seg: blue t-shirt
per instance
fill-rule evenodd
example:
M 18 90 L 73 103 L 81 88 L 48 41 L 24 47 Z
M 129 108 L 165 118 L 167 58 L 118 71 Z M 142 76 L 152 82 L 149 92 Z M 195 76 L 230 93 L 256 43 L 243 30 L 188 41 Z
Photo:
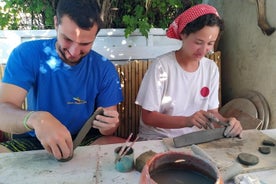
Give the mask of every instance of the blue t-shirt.
M 79 64 L 72 66 L 65 64 L 58 55 L 55 48 L 56 39 L 51 39 L 47 40 L 36 40 L 23 43 L 13 50 L 8 60 L 3 80 L 3 82 L 16 85 L 28 91 L 28 110 L 41 111 L 48 111 L 67 127 L 72 135 L 77 134 L 88 118 L 92 115 L 96 108 L 112 106 L 117 104 L 123 100 L 119 77 L 114 65 L 106 58 L 92 50 L 83 58 Z

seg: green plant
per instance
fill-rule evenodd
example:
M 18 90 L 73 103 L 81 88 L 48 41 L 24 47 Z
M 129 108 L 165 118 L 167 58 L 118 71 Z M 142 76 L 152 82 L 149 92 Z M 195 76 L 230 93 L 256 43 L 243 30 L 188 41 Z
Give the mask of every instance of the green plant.
M 150 29 L 155 27 L 162 28 L 166 28 L 170 22 L 174 19 L 177 14 L 183 10 L 183 4 L 181 0 L 143 0 L 145 1 L 137 0 L 133 0 L 130 4 L 125 3 L 121 9 L 123 14 L 122 23 L 116 26 L 121 27 L 125 27 L 125 36 L 128 37 L 134 30 L 139 29 L 142 35 L 147 37 Z M 115 22 L 116 24 L 116 19 Z
M 181 13 L 186 7 L 195 4 L 201 3 L 202 0 L 97 0 L 102 10 L 102 17 L 105 23 L 105 28 L 125 28 L 125 37 L 127 37 L 138 28 L 141 34 L 147 37 L 148 33 L 151 28 L 167 28 L 177 15 Z M 55 13 L 55 8 L 58 0 L 0 0 L 0 29 L 18 30 L 19 29 L 54 29 L 53 21 L 53 17 Z
M 121 26 L 125 28 L 125 37 L 128 37 L 134 30 L 139 29 L 142 35 L 147 37 L 149 32 L 150 28 L 156 28 L 156 27 L 165 29 L 175 18 L 178 15 L 186 9 L 186 8 L 195 4 L 202 3 L 202 0 L 141 0 L 135 0 L 129 1 L 120 3 L 120 4 L 124 3 L 122 8 L 123 16 L 117 16 L 123 18 L 122 24 L 117 25 L 117 28 Z M 114 22 L 116 23 L 116 19 Z
M 57 0 L 0 0 L 0 29 L 18 30 L 19 29 L 49 29 L 53 28 L 53 24 L 54 6 Z

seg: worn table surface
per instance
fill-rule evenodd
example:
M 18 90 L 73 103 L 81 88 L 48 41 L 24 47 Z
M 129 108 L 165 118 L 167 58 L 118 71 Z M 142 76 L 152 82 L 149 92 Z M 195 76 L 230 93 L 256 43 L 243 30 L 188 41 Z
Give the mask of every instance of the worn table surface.
M 237 158 L 238 154 L 243 153 L 249 153 L 255 155 L 259 158 L 259 163 L 253 166 L 243 166 L 241 173 L 245 173 L 259 171 L 274 169 L 276 169 L 276 146 L 271 147 L 271 154 L 263 154 L 258 151 L 259 147 L 263 146 L 262 144 L 263 140 L 270 140 L 276 143 L 276 140 L 271 138 L 267 135 L 263 133 L 258 130 L 245 130 L 242 135 L 242 139 L 236 138 L 225 138 L 205 143 L 198 144 L 198 146 L 206 152 L 214 161 L 220 170 L 222 170 L 235 163 L 238 163 Z M 179 148 L 175 148 L 172 139 L 164 139 L 165 144 L 169 150 L 180 151 L 189 151 L 190 146 Z
M 33 151 L 10 153 L 0 153 L 0 184 L 5 183 L 5 184 L 28 183 L 46 183 L 81 184 L 91 183 L 94 184 L 125 184 L 129 183 L 134 184 L 139 182 L 140 173 L 134 170 L 127 173 L 121 173 L 116 171 L 114 167 L 114 150 L 117 146 L 121 146 L 121 144 L 111 144 L 102 146 L 96 145 L 79 147 L 75 149 L 74 155 L 73 159 L 67 162 L 60 162 L 43 150 L 39 151 Z M 167 150 L 161 141 L 149 141 L 147 142 L 138 142 L 134 144 L 134 156 L 135 158 L 145 151 L 152 150 L 158 153 Z
M 72 183 L 84 184 L 88 183 L 97 184 L 134 184 L 139 182 L 140 173 L 134 170 L 127 173 L 120 173 L 115 170 L 114 165 L 114 150 L 117 146 L 121 146 L 121 144 L 100 145 L 78 147 L 75 151 L 73 159 L 67 162 L 60 162 L 56 160 L 45 151 L 44 150 L 13 153 L 0 153 L 0 184 L 4 183 L 6 184 L 10 183 L 14 184 L 19 183 Z M 169 150 L 168 146 L 162 141 L 145 141 L 141 142 L 134 143 L 134 156 L 135 158 L 145 151 L 152 150 L 156 152 L 163 152 Z M 275 173 L 276 175 L 276 170 L 272 170 L 266 171 L 260 171 L 254 173 L 263 181 L 268 184 L 276 180 Z M 267 135 L 276 140 L 276 129 L 263 131 Z M 276 157 L 274 161 L 275 163 Z

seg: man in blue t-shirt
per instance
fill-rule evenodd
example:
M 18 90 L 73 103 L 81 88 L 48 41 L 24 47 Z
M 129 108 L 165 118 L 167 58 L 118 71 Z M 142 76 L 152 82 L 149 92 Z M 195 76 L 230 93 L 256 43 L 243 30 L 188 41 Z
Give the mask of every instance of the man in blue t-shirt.
M 90 133 L 93 140 L 98 139 L 94 142 L 103 143 L 107 143 L 122 142 L 124 140 L 111 135 L 117 130 L 119 123 L 119 115 L 117 111 L 117 104 L 123 100 L 118 74 L 113 64 L 105 58 L 91 49 L 97 34 L 100 29 L 102 24 L 100 16 L 100 11 L 97 1 L 85 0 L 60 0 L 58 4 L 54 21 L 57 34 L 57 38 L 52 39 L 31 41 L 23 43 L 13 50 L 8 60 L 0 91 L 0 130 L 10 133 L 22 135 L 16 137 L 10 141 L 1 143 L 0 148 L 0 152 L 11 151 L 22 151 L 40 149 L 45 149 L 57 159 L 65 159 L 71 157 L 73 153 L 73 143 L 72 141 L 87 120 L 97 108 L 103 107 L 104 111 L 104 115 L 98 115 L 93 122 Z M 26 96 L 28 100 L 28 109 L 24 110 L 20 109 Z

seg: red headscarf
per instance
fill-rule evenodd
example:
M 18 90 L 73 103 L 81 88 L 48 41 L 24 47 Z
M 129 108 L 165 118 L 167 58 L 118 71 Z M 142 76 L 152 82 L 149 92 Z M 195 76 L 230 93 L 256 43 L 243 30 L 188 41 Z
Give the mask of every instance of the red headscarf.
M 170 25 L 166 33 L 166 35 L 170 38 L 178 39 L 181 40 L 180 35 L 183 30 L 187 24 L 193 21 L 199 17 L 206 14 L 214 14 L 219 17 L 219 15 L 216 9 L 212 6 L 205 4 L 200 4 L 193 6 L 185 11 L 176 18 Z

